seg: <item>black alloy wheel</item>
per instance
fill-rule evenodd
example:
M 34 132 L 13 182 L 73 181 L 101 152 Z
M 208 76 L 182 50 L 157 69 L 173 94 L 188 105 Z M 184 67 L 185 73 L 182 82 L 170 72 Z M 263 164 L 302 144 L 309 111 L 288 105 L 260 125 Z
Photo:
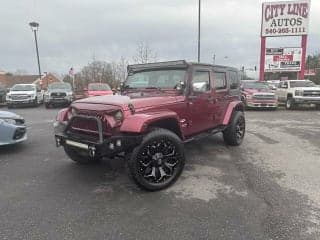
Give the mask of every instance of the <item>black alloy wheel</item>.
M 136 147 L 129 159 L 128 165 L 133 178 L 138 185 L 143 188 L 150 191 L 155 191 L 163 189 L 175 182 L 182 172 L 185 162 L 183 145 L 179 137 L 171 131 L 164 129 L 155 129 L 145 136 L 143 141 L 140 146 Z

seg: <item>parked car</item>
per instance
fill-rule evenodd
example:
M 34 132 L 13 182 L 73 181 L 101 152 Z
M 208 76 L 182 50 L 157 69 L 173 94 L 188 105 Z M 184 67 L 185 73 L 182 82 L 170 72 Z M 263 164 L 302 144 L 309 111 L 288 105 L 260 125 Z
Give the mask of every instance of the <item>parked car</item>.
M 26 140 L 27 140 L 25 121 L 22 117 L 14 113 L 5 111 L 0 111 L 0 146 L 14 144 L 22 142 Z
M 278 101 L 276 96 L 274 92 L 270 89 L 269 85 L 265 82 L 253 81 L 243 81 L 242 84 L 242 94 L 241 98 L 246 108 L 266 108 L 277 109 L 278 105 Z
M 87 89 L 84 89 L 85 93 L 85 97 L 99 96 L 108 95 L 112 95 L 113 93 L 113 92 L 110 87 L 107 83 L 89 83 Z
M 43 94 L 41 91 L 40 87 L 34 84 L 15 84 L 10 90 L 7 95 L 6 98 L 8 108 L 11 108 L 15 106 L 28 105 L 37 106 L 42 103 L 43 103 Z
M 4 103 L 6 101 L 6 97 L 7 89 L 2 85 L 0 85 L 0 103 Z
M 278 88 L 280 81 L 281 80 L 269 80 L 267 81 L 266 81 L 270 89 L 274 91 Z
M 74 94 L 71 86 L 69 83 L 61 82 L 56 82 L 48 85 L 48 88 L 44 95 L 44 100 L 46 109 L 47 108 L 49 108 L 53 106 L 64 106 L 72 104 L 70 103 L 75 99 Z
M 174 183 L 182 172 L 185 162 L 184 143 L 205 136 L 219 132 L 223 133 L 224 140 L 228 145 L 236 146 L 242 143 L 245 133 L 245 127 L 244 106 L 240 99 L 240 83 L 238 70 L 234 68 L 179 61 L 132 65 L 128 66 L 129 73 L 127 79 L 122 85 L 122 95 L 112 95 L 81 99 L 72 103 L 70 107 L 62 110 L 58 113 L 55 125 L 55 137 L 57 146 L 63 146 L 66 153 L 73 161 L 83 164 L 95 162 L 104 157 L 124 156 L 127 161 L 131 175 L 136 183 L 142 188 L 152 191 L 163 189 Z
M 320 110 L 320 87 L 316 86 L 312 81 L 308 80 L 287 80 L 281 82 L 278 89 L 277 89 L 276 93 L 278 97 L 279 101 L 285 103 L 287 109 L 293 109 L 297 106 L 303 104 L 315 104 L 318 109 Z

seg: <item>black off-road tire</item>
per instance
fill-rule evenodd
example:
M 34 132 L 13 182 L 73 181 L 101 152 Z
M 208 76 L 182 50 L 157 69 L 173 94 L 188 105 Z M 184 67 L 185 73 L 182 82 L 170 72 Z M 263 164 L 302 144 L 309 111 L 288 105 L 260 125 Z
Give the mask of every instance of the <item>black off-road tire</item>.
M 233 146 L 238 146 L 242 143 L 245 133 L 245 120 L 244 113 L 241 111 L 235 111 L 232 116 L 232 118 L 230 122 L 228 127 L 223 131 L 223 137 L 226 144 Z
M 140 145 L 133 149 L 132 153 L 126 155 L 128 169 L 132 178 L 138 186 L 145 190 L 152 191 L 156 191 L 164 189 L 170 186 L 178 179 L 182 172 L 185 164 L 184 146 L 180 138 L 174 133 L 168 130 L 159 128 L 155 128 L 145 135 Z M 151 177 L 153 173 L 156 177 Z M 164 178 L 162 177 L 165 172 Z
M 294 110 L 296 107 L 296 105 L 293 98 L 292 97 L 288 97 L 286 101 L 286 105 L 285 105 L 287 110 Z
M 93 164 L 99 162 L 100 158 L 98 157 L 91 157 L 85 152 L 78 148 L 76 148 L 69 146 L 64 146 L 65 153 L 66 153 L 69 158 L 77 163 L 85 165 L 86 164 Z

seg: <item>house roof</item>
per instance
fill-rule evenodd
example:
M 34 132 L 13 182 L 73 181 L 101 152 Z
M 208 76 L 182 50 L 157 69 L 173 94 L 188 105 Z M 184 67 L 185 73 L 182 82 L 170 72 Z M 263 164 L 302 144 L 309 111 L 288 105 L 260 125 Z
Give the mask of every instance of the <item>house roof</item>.
M 13 85 L 18 84 L 32 84 L 32 83 L 36 84 L 40 84 L 40 82 L 39 75 L 14 75 L 4 74 L 0 74 L 0 85 L 2 85 L 6 87 L 7 88 L 11 88 Z M 51 73 L 46 74 L 48 75 L 42 77 L 41 79 L 44 86 L 42 87 L 47 87 L 48 84 L 52 82 L 62 81 L 58 78 L 58 77 Z
M 15 75 L 1 74 L 0 77 L 0 84 L 5 86 L 5 87 L 9 88 L 16 84 L 20 84 L 22 83 L 29 84 L 33 83 L 40 77 L 37 75 Z

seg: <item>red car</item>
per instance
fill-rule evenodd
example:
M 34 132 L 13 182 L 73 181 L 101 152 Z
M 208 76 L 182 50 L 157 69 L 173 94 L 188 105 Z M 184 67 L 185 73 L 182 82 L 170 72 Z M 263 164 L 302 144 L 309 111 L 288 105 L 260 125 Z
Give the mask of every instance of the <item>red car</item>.
M 100 96 L 107 95 L 113 95 L 113 92 L 110 87 L 107 83 L 89 83 L 87 89 L 84 89 L 86 98 L 87 97 Z
M 278 101 L 277 97 L 274 92 L 270 89 L 269 85 L 265 82 L 253 81 L 248 81 L 242 81 L 242 94 L 241 98 L 246 108 L 267 108 L 276 109 L 278 106 Z

